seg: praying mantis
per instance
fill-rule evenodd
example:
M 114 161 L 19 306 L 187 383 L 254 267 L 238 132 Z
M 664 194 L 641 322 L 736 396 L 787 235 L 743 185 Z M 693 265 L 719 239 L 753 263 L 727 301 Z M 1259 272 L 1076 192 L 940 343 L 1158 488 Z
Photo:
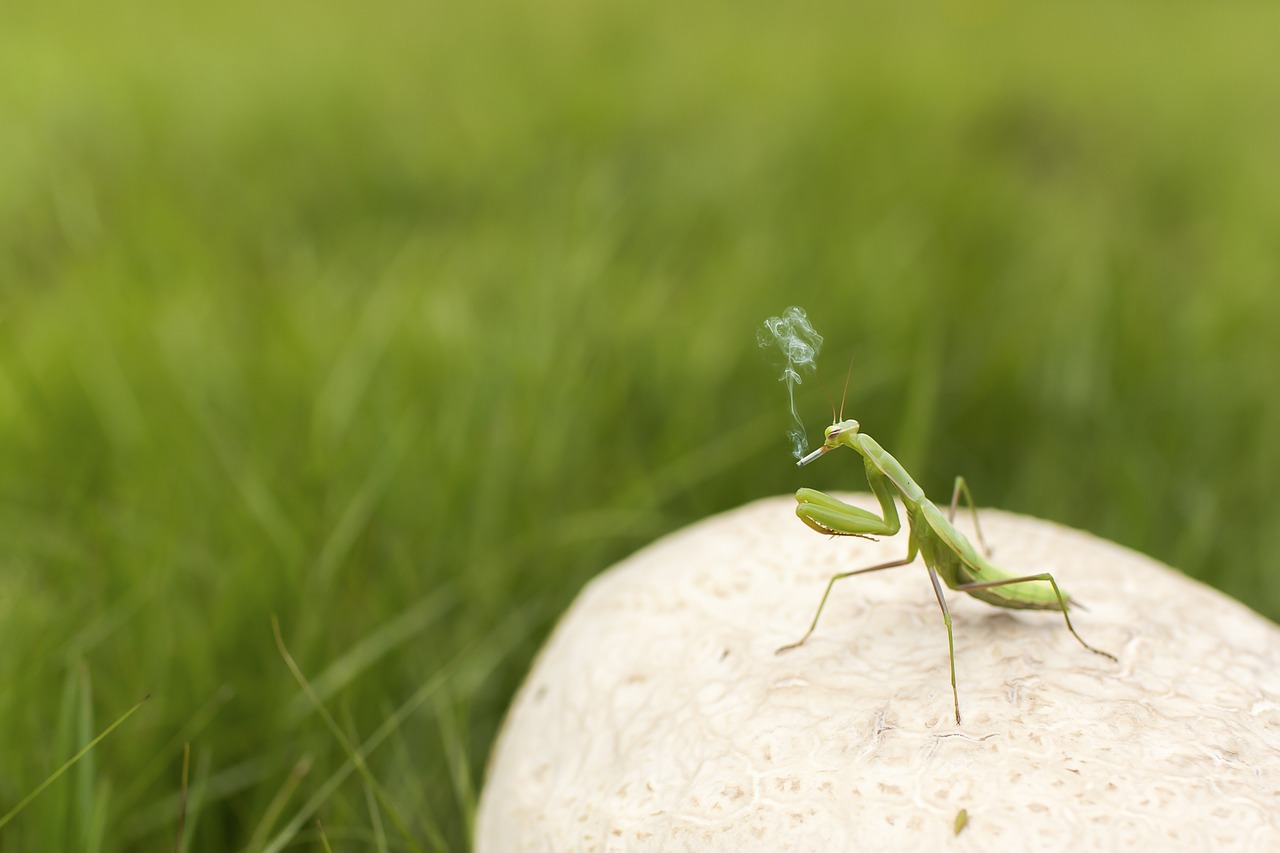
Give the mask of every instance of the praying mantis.
M 955 649 L 951 619 L 941 584 L 995 606 L 1014 609 L 1053 610 L 1061 612 L 1071 634 L 1088 650 L 1118 662 L 1116 657 L 1085 642 L 1072 625 L 1068 610 L 1072 600 L 1064 594 L 1049 572 L 1014 576 L 989 561 L 990 550 L 983 539 L 974 502 L 963 476 L 956 478 L 949 511 L 944 515 L 900 464 L 870 436 L 860 431 L 858 420 L 844 420 L 842 411 L 825 431 L 823 444 L 796 462 L 800 467 L 843 445 L 863 456 L 868 482 L 881 507 L 882 515 L 848 504 L 814 489 L 802 488 L 796 492 L 798 517 L 815 531 L 835 536 L 893 536 L 901 527 L 895 496 L 905 505 L 910 534 L 907 553 L 904 558 L 834 575 L 829 581 L 809 629 L 799 641 L 777 648 L 778 654 L 801 646 L 813 633 L 835 582 L 844 578 L 911 564 L 919 553 L 923 559 L 946 625 L 956 725 L 961 723 L 956 677 Z M 979 552 L 953 523 L 960 496 L 964 495 L 983 554 Z

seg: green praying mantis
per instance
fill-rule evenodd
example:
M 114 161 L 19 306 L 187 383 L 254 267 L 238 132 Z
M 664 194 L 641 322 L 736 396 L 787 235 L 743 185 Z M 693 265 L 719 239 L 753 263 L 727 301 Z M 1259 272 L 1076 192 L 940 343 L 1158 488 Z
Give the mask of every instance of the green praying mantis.
M 990 550 L 983 539 L 972 497 L 963 476 L 956 478 L 949 510 L 945 515 L 926 495 L 898 461 L 861 429 L 857 420 L 844 420 L 842 411 L 826 429 L 823 444 L 797 462 L 800 467 L 839 447 L 848 447 L 864 458 L 867 480 L 882 509 L 882 515 L 843 502 L 821 492 L 806 488 L 798 489 L 796 513 L 811 528 L 823 534 L 869 538 L 873 535 L 893 536 L 902 528 L 894 498 L 900 498 L 905 506 L 910 532 L 906 557 L 832 576 L 808 630 L 799 641 L 778 648 L 778 654 L 800 646 L 812 635 L 835 582 L 845 578 L 907 565 L 914 561 L 918 553 L 922 556 L 946 625 L 956 725 L 961 722 L 956 681 L 955 650 L 951 619 L 941 584 L 995 606 L 1014 609 L 1055 610 L 1062 613 L 1069 631 L 1086 649 L 1117 662 L 1116 657 L 1085 642 L 1073 627 L 1068 611 L 1072 599 L 1063 593 L 1050 572 L 1014 576 L 989 562 Z M 979 552 L 953 523 L 960 496 L 964 495 L 983 554 Z

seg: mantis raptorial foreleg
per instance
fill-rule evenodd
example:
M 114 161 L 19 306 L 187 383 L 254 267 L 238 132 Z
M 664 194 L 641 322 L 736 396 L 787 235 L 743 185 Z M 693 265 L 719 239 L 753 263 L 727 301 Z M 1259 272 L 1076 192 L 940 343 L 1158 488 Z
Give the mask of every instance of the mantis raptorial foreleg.
M 981 530 L 975 503 L 963 476 L 956 476 L 948 514 L 948 521 L 954 523 L 959 497 L 963 494 L 970 512 L 976 535 L 980 546 L 987 557 L 991 557 L 993 550 L 986 542 Z

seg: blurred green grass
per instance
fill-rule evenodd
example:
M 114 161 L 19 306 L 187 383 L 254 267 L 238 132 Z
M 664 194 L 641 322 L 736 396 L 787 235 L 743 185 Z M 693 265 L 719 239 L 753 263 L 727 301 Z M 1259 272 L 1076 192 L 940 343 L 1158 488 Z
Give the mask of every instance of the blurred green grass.
M 399 814 L 426 849 L 464 848 L 469 810 L 500 715 L 555 617 L 589 577 L 655 537 L 709 513 L 800 486 L 861 488 L 857 466 L 791 466 L 784 391 L 753 337 L 763 317 L 799 303 L 828 340 L 822 369 L 831 387 L 856 355 L 849 410 L 937 496 L 963 471 L 981 503 L 1054 519 L 1136 547 L 1222 588 L 1273 619 L 1280 615 L 1271 532 L 1279 528 L 1280 366 L 1280 65 L 1270 43 L 1280 12 L 1269 5 L 959 3 L 871 9 L 849 4 L 495 2 L 470 8 L 389 2 L 356 12 L 334 1 L 177 9 L 143 1 L 103 8 L 25 3 L 0 11 L 0 654 L 0 812 L 146 692 L 145 708 L 4 829 L 4 849 L 155 849 L 176 837 L 182 742 L 193 744 L 187 850 L 257 849 L 298 817 L 303 839 L 318 816 L 336 849 L 402 843 L 388 815 Z M 274 613 L 290 650 L 353 741 L 367 738 L 424 685 L 437 687 L 369 762 L 395 808 L 375 804 L 369 782 L 334 779 L 346 755 L 300 694 L 271 639 Z M 798 400 L 816 435 L 828 405 L 812 382 Z

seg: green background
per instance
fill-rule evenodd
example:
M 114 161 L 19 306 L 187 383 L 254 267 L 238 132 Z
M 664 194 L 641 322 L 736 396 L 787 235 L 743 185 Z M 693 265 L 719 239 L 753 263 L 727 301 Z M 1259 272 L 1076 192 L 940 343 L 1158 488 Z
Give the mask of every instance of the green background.
M 7 3 L 0 13 L 0 781 L 2 814 L 132 703 L 151 694 L 142 709 L 0 831 L 3 849 L 157 850 L 177 839 L 183 742 L 192 745 L 184 850 L 225 851 L 292 842 L 319 849 L 318 817 L 334 849 L 461 849 L 500 716 L 548 629 L 585 581 L 654 537 L 717 511 L 798 487 L 863 488 L 859 467 L 843 459 L 796 471 L 788 452 L 786 394 L 754 333 L 765 316 L 801 304 L 827 339 L 819 374 L 837 391 L 854 356 L 848 410 L 938 498 L 964 472 L 981 504 L 1050 518 L 1135 547 L 1221 588 L 1273 619 L 1280 615 L 1272 533 L 1280 528 L 1280 281 L 1280 12 L 1273 4 L 960 2 L 892 5 L 647 0 L 352 4 L 327 1 L 175 5 Z M 272 639 L 272 616 L 342 737 L 312 710 Z M 367 774 L 340 775 L 346 750 L 386 725 L 394 730 L 370 755 Z M 813 440 L 830 408 L 815 382 L 797 396 Z

